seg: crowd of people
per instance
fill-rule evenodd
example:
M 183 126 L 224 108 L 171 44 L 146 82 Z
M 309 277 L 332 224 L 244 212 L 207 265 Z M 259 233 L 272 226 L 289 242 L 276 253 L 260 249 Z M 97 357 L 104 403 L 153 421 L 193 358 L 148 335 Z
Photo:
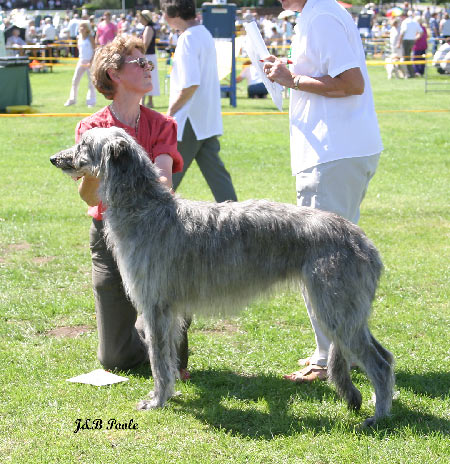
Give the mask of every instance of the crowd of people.
M 442 48 L 441 43 L 445 45 L 450 33 L 450 24 L 449 13 L 443 9 L 432 11 L 430 7 L 419 9 L 411 9 L 406 1 L 403 8 L 392 9 L 387 12 L 392 17 L 376 21 L 377 12 L 373 10 L 373 22 L 370 36 L 374 38 L 389 38 L 389 45 L 386 50 L 386 56 L 389 62 L 387 66 L 389 79 L 391 75 L 390 69 L 395 69 L 398 77 L 411 78 L 424 76 L 425 68 L 423 61 L 426 57 L 427 52 L 431 52 L 436 56 L 437 48 Z M 445 62 L 443 67 L 438 66 L 439 72 L 446 67 Z M 401 61 L 410 62 L 405 65 L 400 65 Z M 415 61 L 419 63 L 410 63 Z
M 156 55 L 156 46 L 163 47 L 169 54 L 174 52 L 179 32 L 167 24 L 161 13 L 153 9 L 150 3 L 145 11 L 149 13 L 146 18 L 139 11 L 135 13 L 131 11 L 115 15 L 105 11 L 100 18 L 82 8 L 82 2 L 47 1 L 49 2 L 36 1 L 28 2 L 0 1 L 2 22 L 0 26 L 0 30 L 9 31 L 5 47 L 20 49 L 23 45 L 38 44 L 52 44 L 56 41 L 79 41 L 79 26 L 82 22 L 88 27 L 90 36 L 94 37 L 96 47 L 116 35 L 135 35 L 147 41 L 148 55 Z M 374 51 L 374 40 L 383 40 L 385 56 L 393 65 L 386 66 L 395 70 L 397 76 L 408 78 L 424 76 L 425 67 L 423 63 L 400 65 L 398 61 L 422 61 L 425 54 L 431 51 L 435 56 L 435 64 L 439 72 L 446 73 L 450 71 L 444 52 L 447 46 L 447 39 L 450 35 L 450 23 L 449 12 L 441 7 L 420 7 L 412 8 L 406 1 L 401 8 L 390 9 L 386 6 L 380 9 L 374 4 L 368 4 L 357 14 L 352 12 L 352 17 L 365 44 L 366 54 Z M 273 55 L 280 56 L 288 53 L 294 29 L 297 12 L 285 11 L 278 15 L 258 15 L 255 9 L 237 10 L 236 27 L 238 36 L 243 30 L 243 23 L 251 20 L 256 21 L 269 50 Z M 153 104 L 152 97 L 159 94 L 158 72 L 156 68 L 153 72 L 155 85 L 151 95 L 145 97 L 149 106 Z M 248 79 L 250 85 L 260 84 L 256 75 L 249 70 L 240 79 Z M 58 49 L 63 52 L 78 58 L 78 47 L 73 43 L 70 47 Z M 41 8 L 60 8 L 52 16 L 39 14 Z M 7 10 L 19 4 L 28 8 L 28 10 Z M 392 72 L 387 73 L 391 78 Z

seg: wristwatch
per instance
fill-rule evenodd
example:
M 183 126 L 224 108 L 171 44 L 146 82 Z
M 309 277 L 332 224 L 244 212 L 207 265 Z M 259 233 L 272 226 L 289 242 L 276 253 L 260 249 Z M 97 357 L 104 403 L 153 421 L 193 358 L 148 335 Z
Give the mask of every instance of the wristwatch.
M 302 76 L 302 75 L 298 74 L 300 75 L 295 75 L 294 80 L 293 79 L 294 84 L 293 89 L 296 90 L 300 91 L 300 83 Z

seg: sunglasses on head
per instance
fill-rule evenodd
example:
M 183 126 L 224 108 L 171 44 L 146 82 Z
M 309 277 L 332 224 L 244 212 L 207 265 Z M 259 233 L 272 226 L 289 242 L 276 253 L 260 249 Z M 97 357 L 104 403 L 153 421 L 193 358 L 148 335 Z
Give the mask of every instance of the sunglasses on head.
M 136 63 L 136 64 L 143 69 L 147 66 L 148 66 L 151 72 L 154 68 L 154 66 L 153 62 L 148 60 L 144 58 L 138 58 L 136 59 L 131 61 L 125 62 L 128 64 Z

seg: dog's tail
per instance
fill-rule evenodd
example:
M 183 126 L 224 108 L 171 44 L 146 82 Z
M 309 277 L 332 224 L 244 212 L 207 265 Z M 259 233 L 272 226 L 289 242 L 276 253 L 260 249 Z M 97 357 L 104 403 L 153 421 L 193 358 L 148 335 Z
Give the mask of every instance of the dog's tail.
M 383 268 L 380 256 L 375 246 L 363 233 L 359 227 L 337 216 L 329 216 L 329 220 L 324 228 L 316 228 L 314 236 L 309 240 L 310 246 L 307 251 L 301 271 L 303 283 L 317 318 L 322 324 L 327 332 L 332 332 L 344 341 L 351 332 L 361 327 L 366 327 L 371 310 L 374 297 Z

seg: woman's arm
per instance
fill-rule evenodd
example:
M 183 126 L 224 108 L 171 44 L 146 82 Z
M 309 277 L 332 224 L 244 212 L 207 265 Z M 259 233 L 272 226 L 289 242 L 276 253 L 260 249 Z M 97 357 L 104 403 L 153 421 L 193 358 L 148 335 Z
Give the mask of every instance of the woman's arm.
M 157 156 L 154 163 L 160 170 L 160 181 L 170 189 L 172 186 L 172 174 L 173 158 L 168 154 L 162 154 Z
M 269 79 L 287 87 L 332 98 L 337 98 L 355 95 L 361 95 L 364 91 L 365 83 L 360 68 L 351 68 L 338 75 L 333 78 L 328 75 L 320 77 L 312 77 L 301 75 L 296 75 L 290 72 L 284 63 L 272 56 L 265 59 L 264 70 Z
M 100 201 L 97 193 L 99 185 L 99 179 L 93 176 L 85 175 L 82 179 L 78 189 L 80 197 L 86 202 L 88 206 L 94 206 L 98 205 Z M 167 154 L 161 154 L 155 159 L 155 164 L 161 171 L 160 181 L 170 189 L 172 186 L 172 172 L 173 160 L 171 156 Z
M 99 185 L 99 178 L 92 176 L 87 175 L 83 176 L 80 184 L 78 188 L 79 194 L 82 199 L 86 202 L 88 206 L 95 206 L 99 204 L 99 200 L 97 192 Z
M 145 51 L 146 51 L 151 42 L 151 41 L 153 38 L 154 32 L 153 28 L 148 25 L 147 25 L 144 30 L 143 37 L 144 47 Z
M 198 85 L 195 85 L 182 89 L 177 98 L 168 109 L 167 114 L 169 116 L 174 116 L 192 97 L 199 86 Z

